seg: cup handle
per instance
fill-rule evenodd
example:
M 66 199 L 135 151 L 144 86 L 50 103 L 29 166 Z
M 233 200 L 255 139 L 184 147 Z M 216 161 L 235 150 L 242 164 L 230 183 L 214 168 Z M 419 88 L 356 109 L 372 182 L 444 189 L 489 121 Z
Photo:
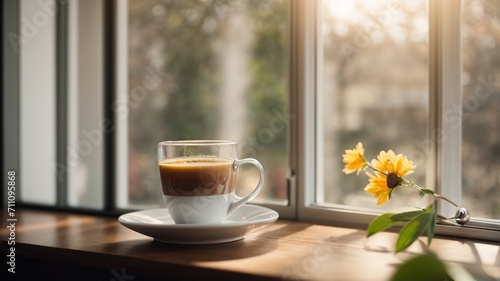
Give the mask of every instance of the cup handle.
M 265 175 L 264 170 L 260 162 L 255 159 L 251 158 L 244 158 L 246 159 L 235 160 L 233 163 L 233 169 L 237 170 L 241 165 L 247 164 L 251 164 L 255 166 L 259 170 L 260 176 L 259 181 L 255 189 L 249 194 L 243 197 L 239 197 L 235 195 L 235 197 L 233 201 L 230 205 L 228 209 L 227 215 L 229 215 L 241 206 L 254 198 L 258 195 L 261 190 L 263 186 Z

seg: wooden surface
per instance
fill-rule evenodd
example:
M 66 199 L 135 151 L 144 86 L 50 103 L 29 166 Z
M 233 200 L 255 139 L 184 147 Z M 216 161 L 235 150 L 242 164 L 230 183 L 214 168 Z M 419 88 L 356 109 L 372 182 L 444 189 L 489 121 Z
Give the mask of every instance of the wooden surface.
M 388 280 L 398 265 L 411 256 L 429 250 L 435 252 L 454 269 L 464 270 L 481 280 L 500 280 L 500 246 L 489 242 L 466 240 L 462 241 L 438 238 L 434 239 L 430 249 L 423 243 L 415 243 L 407 252 L 396 254 L 391 252 L 396 237 L 396 233 L 381 233 L 367 239 L 364 230 L 343 228 L 280 220 L 247 236 L 242 240 L 229 243 L 210 245 L 174 245 L 158 243 L 150 238 L 134 232 L 120 225 L 115 218 L 101 217 L 32 210 L 18 210 L 16 229 L 16 277 L 23 275 L 65 280 L 87 280 L 98 277 L 102 280 L 190 280 L 278 280 L 288 279 L 311 280 Z M 10 249 L 6 242 L 9 234 L 7 227 L 1 227 L 1 251 L 4 258 Z M 5 224 L 7 218 L 3 215 L 2 220 Z

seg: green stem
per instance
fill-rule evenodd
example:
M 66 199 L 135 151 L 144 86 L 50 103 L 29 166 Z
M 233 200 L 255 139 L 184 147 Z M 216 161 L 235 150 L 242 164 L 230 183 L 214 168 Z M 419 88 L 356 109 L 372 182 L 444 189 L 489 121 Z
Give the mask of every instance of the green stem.
M 448 202 L 458 208 L 461 207 L 449 199 L 444 196 L 440 195 L 436 193 L 434 193 L 434 196 L 440 199 L 442 199 Z
M 433 195 L 435 197 L 446 201 L 458 208 L 460 207 L 460 206 L 452 201 L 446 197 L 441 195 L 434 192 Z M 424 188 L 414 184 L 415 183 L 403 179 L 403 182 L 405 185 L 406 186 L 412 187 L 420 191 Z

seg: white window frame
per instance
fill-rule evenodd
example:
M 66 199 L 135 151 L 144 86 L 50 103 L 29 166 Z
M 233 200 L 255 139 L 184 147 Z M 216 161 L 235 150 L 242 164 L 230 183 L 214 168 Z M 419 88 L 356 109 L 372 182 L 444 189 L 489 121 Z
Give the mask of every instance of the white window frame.
M 8 75 L 4 76 L 10 80 L 3 88 L 8 93 L 3 113 L 5 131 L 3 149 L 8 152 L 4 169 L 16 171 L 17 185 L 22 187 L 17 194 L 17 203 L 27 205 L 60 209 L 72 209 L 94 211 L 104 209 L 102 191 L 106 188 L 103 181 L 105 175 L 103 123 L 104 119 L 104 67 L 99 67 L 104 60 L 102 44 L 104 40 L 103 4 L 101 0 L 84 1 L 80 0 L 70 0 L 59 3 L 55 0 L 37 1 L 22 0 L 2 3 L 5 15 L 3 29 L 15 41 L 5 40 L 3 54 L 7 59 L 2 66 Z M 92 191 L 97 199 L 90 202 L 77 202 L 78 193 L 82 187 Z M 68 25 L 59 30 L 58 21 L 69 14 Z M 81 176 L 78 171 L 82 164 L 86 166 L 85 175 Z M 57 52 L 59 44 L 64 45 L 63 49 L 64 54 Z M 58 37 L 58 32 L 67 32 L 67 36 Z M 81 28 L 93 29 L 90 32 L 82 32 Z M 82 184 L 79 178 L 86 178 L 86 183 Z M 64 95 L 64 103 L 59 99 Z M 67 119 L 62 122 L 57 119 Z M 61 87 L 62 83 L 68 87 Z
M 338 205 L 333 208 L 316 204 L 317 188 L 323 189 L 321 182 L 322 176 L 321 162 L 317 156 L 321 154 L 321 125 L 318 117 L 321 113 L 317 104 L 321 102 L 321 84 L 319 79 L 322 65 L 319 59 L 321 52 L 320 21 L 319 12 L 321 0 L 289 0 L 289 82 L 291 121 L 289 130 L 290 164 L 290 174 L 288 178 L 288 205 L 267 203 L 263 205 L 277 210 L 282 218 L 306 221 L 350 225 L 367 225 L 377 214 L 370 209 Z M 430 28 L 429 99 L 429 140 L 434 140 L 435 131 L 440 130 L 449 137 L 438 141 L 430 141 L 428 149 L 427 185 L 460 204 L 461 198 L 461 166 L 461 128 L 452 130 L 443 115 L 454 105 L 462 103 L 460 77 L 461 71 L 460 26 L 461 0 L 444 0 L 442 1 L 429 1 Z M 118 103 L 127 103 L 128 82 L 127 73 L 127 1 L 114 1 L 116 9 L 115 18 L 115 69 L 114 100 Z M 114 108 L 115 120 L 115 186 L 117 193 L 117 207 L 127 207 L 128 173 L 127 138 L 128 112 L 126 107 Z M 498 221 L 473 218 L 469 224 L 463 227 L 440 225 L 436 228 L 437 233 L 456 236 L 500 241 L 500 225 Z M 69 87 L 75 87 L 75 80 L 80 73 L 69 64 Z M 4 105 L 4 122 L 8 121 L 6 114 L 12 111 L 6 106 L 17 102 L 13 96 L 9 96 Z M 455 209 L 446 203 L 444 205 L 438 204 L 438 212 L 452 215 Z M 76 37 L 69 37 L 69 60 L 75 60 L 76 54 L 72 52 Z M 68 145 L 77 145 L 78 139 L 74 132 L 68 131 Z M 69 109 L 74 108 L 75 88 L 69 88 Z M 70 6 L 69 14 L 76 13 L 75 6 L 78 1 L 73 0 L 68 2 Z M 5 83 L 4 89 L 16 91 L 16 83 Z M 4 141 L 5 147 L 13 147 L 12 141 Z M 15 154 L 6 157 L 14 162 Z M 69 176 L 69 189 L 74 180 Z M 69 124 L 76 123 L 70 115 Z M 89 113 L 95 106 L 88 105 Z M 9 127 L 9 132 L 16 130 Z M 19 150 L 23 149 L 22 141 Z M 70 26 L 70 31 L 76 27 Z M 47 112 L 47 117 L 53 113 Z M 4 136 L 4 140 L 10 139 Z
M 321 163 L 320 159 L 322 144 L 320 117 L 321 84 L 320 77 L 322 64 L 319 60 L 321 53 L 320 11 L 321 0 L 307 1 L 292 1 L 291 10 L 291 80 L 292 114 L 296 115 L 292 130 L 292 169 L 297 177 L 298 199 L 298 220 L 349 225 L 366 225 L 378 215 L 371 209 L 357 208 L 343 205 L 323 206 L 316 204 L 316 192 L 323 188 L 321 181 Z M 429 116 L 427 157 L 428 161 L 426 185 L 461 205 L 461 159 L 462 129 L 452 128 L 443 115 L 454 105 L 462 103 L 460 76 L 461 72 L 461 36 L 460 32 L 461 18 L 461 1 L 455 0 L 429 1 L 430 34 L 429 93 Z M 463 227 L 439 224 L 435 233 L 455 236 L 500 241 L 500 222 L 492 220 L 484 220 L 472 218 L 470 223 Z M 453 216 L 457 208 L 446 203 L 437 205 L 438 213 L 448 216 Z M 435 139 L 436 131 L 447 137 Z
M 292 149 L 290 153 L 292 160 L 292 170 L 296 176 L 298 192 L 297 202 L 298 210 L 298 219 L 313 222 L 366 225 L 373 219 L 374 215 L 366 209 L 356 208 L 344 205 L 338 205 L 334 208 L 319 206 L 316 202 L 316 193 L 323 188 L 321 184 L 322 176 L 320 168 L 322 164 L 317 155 L 321 154 L 322 145 L 321 141 L 321 127 L 319 115 L 321 111 L 319 106 L 321 95 L 317 93 L 321 92 L 320 74 L 322 70 L 322 65 L 319 59 L 322 50 L 320 33 L 320 1 L 292 1 L 290 12 L 291 16 L 290 67 L 291 76 L 290 80 L 292 112 L 296 117 L 291 130 L 293 133 L 291 137 Z
M 429 1 L 430 33 L 429 98 L 429 105 L 430 123 L 428 131 L 428 137 L 430 145 L 428 154 L 432 156 L 427 168 L 427 186 L 433 188 L 459 205 L 462 204 L 462 123 L 451 122 L 446 117 L 446 112 L 452 112 L 454 107 L 463 104 L 461 76 L 462 71 L 461 24 L 462 0 L 447 0 L 445 1 Z M 471 221 L 465 227 L 446 227 L 442 226 L 437 228 L 437 233 L 449 235 L 500 241 L 500 220 L 476 218 L 472 215 Z M 454 216 L 456 211 L 454 206 L 445 202 L 438 201 L 438 212 L 445 216 Z M 439 135 L 439 139 L 435 138 Z
M 128 81 L 128 1 L 121 1 L 115 0 L 114 4 L 115 8 L 115 36 L 114 40 L 116 48 L 115 55 L 115 87 L 114 100 L 117 106 L 113 106 L 115 121 L 115 134 L 114 147 L 115 177 L 114 181 L 116 185 L 116 207 L 119 209 L 126 209 L 130 208 L 128 198 L 128 116 L 129 112 L 128 95 L 129 88 Z M 279 213 L 281 218 L 290 219 L 296 219 L 296 199 L 295 176 L 292 172 L 287 179 L 287 185 L 288 203 L 284 204 L 282 200 L 269 200 L 254 202 L 252 203 L 262 206 L 274 209 Z M 289 25 L 293 24 L 289 17 Z M 289 1 L 292 3 L 296 1 Z
M 116 48 L 115 57 L 115 67 L 116 71 L 115 84 L 115 90 L 114 97 L 116 104 L 114 113 L 116 133 L 115 136 L 115 160 L 115 165 L 116 201 L 116 208 L 128 208 L 128 143 L 124 140 L 128 140 L 128 116 L 129 112 L 128 101 L 128 87 L 129 89 L 128 77 L 128 1 L 115 1 L 116 12 L 115 37 L 115 44 Z

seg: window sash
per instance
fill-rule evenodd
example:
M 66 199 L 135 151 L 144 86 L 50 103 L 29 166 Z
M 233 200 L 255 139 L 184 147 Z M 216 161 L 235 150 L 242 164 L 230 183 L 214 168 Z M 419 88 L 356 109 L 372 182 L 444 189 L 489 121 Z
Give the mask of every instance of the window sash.
M 462 104 L 462 91 L 461 74 L 462 70 L 461 45 L 461 16 L 462 6 L 461 1 L 453 1 L 429 1 L 430 27 L 430 61 L 429 78 L 430 124 L 428 134 L 428 138 L 430 145 L 428 154 L 433 156 L 427 168 L 427 174 L 431 176 L 427 180 L 428 186 L 436 190 L 459 205 L 462 205 L 462 123 L 452 123 L 444 117 L 446 113 L 452 111 L 454 106 Z M 437 228 L 437 233 L 449 235 L 500 241 L 500 217 L 495 220 L 476 218 L 472 217 L 470 222 L 465 227 L 443 227 Z M 447 217 L 455 215 L 456 207 L 441 200 L 439 200 L 437 209 L 439 213 Z
M 320 10 L 321 0 L 313 1 L 292 1 L 291 14 L 291 41 L 291 82 L 292 113 L 297 117 L 293 127 L 291 154 L 293 174 L 297 175 L 298 201 L 298 219 L 306 221 L 365 226 L 378 215 L 375 210 L 332 204 L 316 204 L 316 197 L 322 188 L 320 171 L 321 139 L 320 109 L 321 91 L 319 74 L 322 66 L 318 59 L 321 52 Z M 461 1 L 429 1 L 430 33 L 429 96 L 429 122 L 427 140 L 427 155 L 429 159 L 427 169 L 427 186 L 456 202 L 461 204 L 461 177 L 456 175 L 461 175 L 461 129 L 452 128 L 443 118 L 444 113 L 455 104 L 461 104 L 461 89 L 460 76 L 461 72 L 460 23 Z M 470 223 L 464 227 L 445 225 L 437 225 L 436 233 L 456 236 L 499 241 L 500 222 L 492 220 L 471 219 Z M 454 216 L 456 208 L 446 202 L 437 206 L 439 214 Z M 436 132 L 440 133 L 447 138 L 436 138 Z M 454 165 L 448 165 L 451 159 Z
M 292 1 L 291 12 L 291 41 L 290 45 L 291 51 L 291 79 L 291 104 L 292 115 L 296 116 L 291 135 L 291 148 L 292 170 L 296 177 L 298 193 L 297 202 L 298 220 L 318 222 L 364 225 L 368 224 L 375 216 L 367 209 L 355 208 L 344 205 L 316 205 L 316 195 L 322 187 L 320 183 L 322 177 L 321 160 L 317 155 L 321 155 L 321 124 L 318 124 L 320 111 L 318 104 L 321 98 L 319 94 L 321 90 L 320 75 L 323 67 L 318 59 L 321 53 L 320 6 L 320 0 L 313 1 Z
M 111 109 L 114 110 L 115 128 L 114 150 L 115 154 L 114 160 L 116 197 L 116 207 L 123 210 L 129 209 L 128 190 L 128 121 L 129 112 L 128 95 L 129 90 L 128 73 L 128 53 L 127 49 L 128 43 L 128 1 L 115 1 L 115 35 L 114 39 L 115 53 L 115 98 Z M 279 200 L 254 201 L 251 203 L 274 209 L 279 213 L 281 218 L 292 219 L 296 219 L 296 190 L 294 182 L 296 180 L 292 172 L 287 179 L 287 185 L 288 203 L 286 204 Z M 293 22 L 289 20 L 289 26 Z

